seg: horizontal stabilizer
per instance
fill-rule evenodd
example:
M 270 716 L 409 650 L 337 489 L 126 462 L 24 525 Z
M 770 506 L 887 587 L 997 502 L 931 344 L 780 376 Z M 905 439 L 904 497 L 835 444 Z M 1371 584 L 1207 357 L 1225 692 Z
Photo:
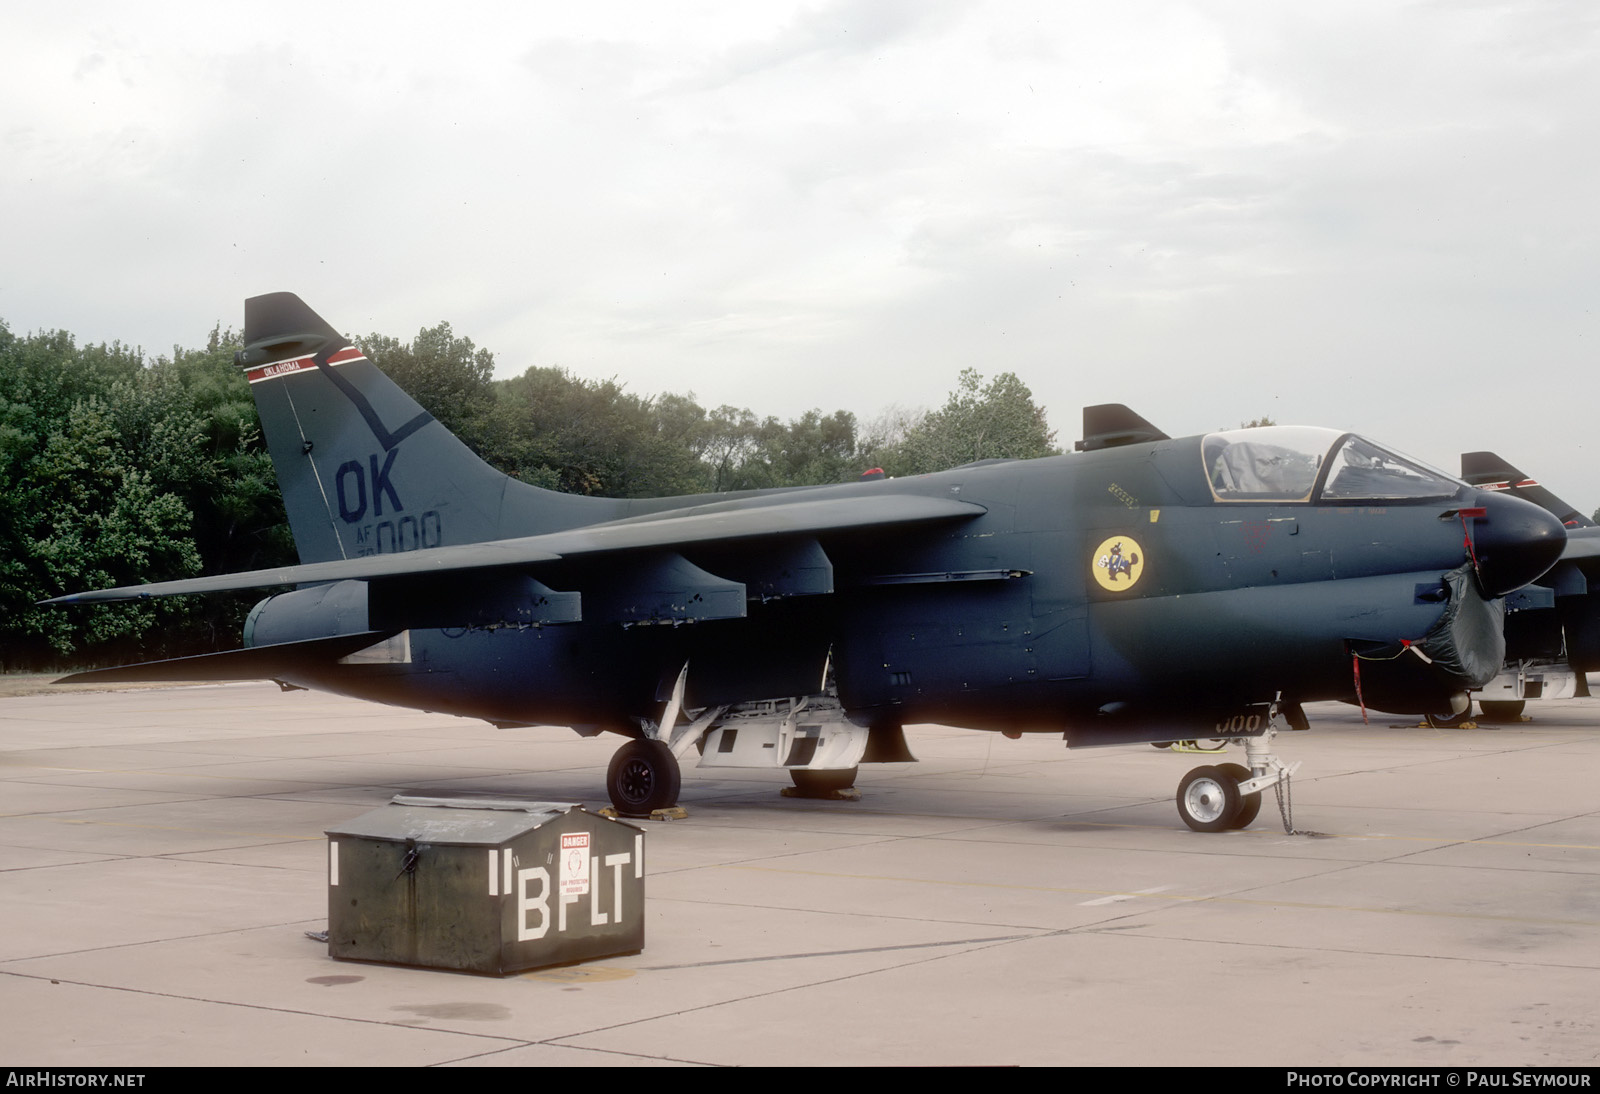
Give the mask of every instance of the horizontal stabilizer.
M 536 569 L 539 564 L 616 552 L 706 545 L 763 538 L 791 537 L 920 523 L 974 518 L 986 512 L 985 506 L 953 499 L 906 494 L 876 494 L 759 504 L 744 502 L 719 503 L 522 538 L 452 546 L 70 594 L 42 602 L 46 604 L 84 603 L 215 592 L 349 579 L 364 580 L 504 568 Z
M 391 636 L 392 632 L 378 631 L 285 643 L 80 672 L 59 679 L 54 683 L 118 683 L 160 681 L 223 681 L 275 679 L 310 666 L 329 664 Z

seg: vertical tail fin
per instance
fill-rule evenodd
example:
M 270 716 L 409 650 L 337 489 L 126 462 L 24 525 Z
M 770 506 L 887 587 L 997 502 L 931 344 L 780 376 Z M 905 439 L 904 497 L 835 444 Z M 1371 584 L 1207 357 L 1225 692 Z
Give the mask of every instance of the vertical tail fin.
M 1502 490 L 1538 505 L 1556 516 L 1569 528 L 1594 526 L 1594 521 L 1555 495 L 1493 452 L 1482 451 L 1461 454 L 1461 477 L 1470 484 L 1487 489 Z
M 292 293 L 275 293 L 246 300 L 243 348 L 235 361 L 245 371 L 260 415 L 301 561 L 306 563 L 535 534 L 609 518 L 609 503 L 544 491 L 513 480 L 486 464 L 389 379 L 344 337 Z

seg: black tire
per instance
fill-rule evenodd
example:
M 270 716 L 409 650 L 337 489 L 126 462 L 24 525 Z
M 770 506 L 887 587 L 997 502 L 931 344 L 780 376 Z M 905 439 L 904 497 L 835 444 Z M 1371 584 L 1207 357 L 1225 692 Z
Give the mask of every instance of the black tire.
M 1240 809 L 1231 826 L 1236 829 L 1242 829 L 1249 826 L 1258 817 L 1262 803 L 1262 795 L 1260 791 L 1248 794 L 1240 794 Z M 1242 765 L 1231 763 L 1218 765 L 1218 769 L 1233 778 L 1237 784 L 1253 777 L 1253 773 Z
M 1175 742 L 1171 741 L 1156 741 L 1154 742 L 1150 742 L 1152 746 L 1157 749 L 1170 749 Z
M 669 808 L 676 805 L 681 787 L 681 771 L 677 761 L 664 742 L 648 739 L 633 739 L 619 748 L 610 761 L 607 774 L 607 789 L 613 805 L 618 813 L 629 816 L 647 816 L 655 810 Z
M 848 789 L 854 786 L 859 770 L 858 766 L 843 770 L 815 770 L 791 769 L 790 774 L 795 787 L 804 794 L 821 796 Z
M 1497 721 L 1519 721 L 1525 709 L 1525 702 L 1521 700 L 1511 701 L 1490 701 L 1486 700 L 1479 702 L 1485 719 Z
M 1203 766 L 1191 770 L 1181 782 L 1175 799 L 1180 816 L 1186 825 L 1197 832 L 1221 832 L 1233 827 L 1241 809 L 1241 799 L 1235 779 L 1217 767 Z

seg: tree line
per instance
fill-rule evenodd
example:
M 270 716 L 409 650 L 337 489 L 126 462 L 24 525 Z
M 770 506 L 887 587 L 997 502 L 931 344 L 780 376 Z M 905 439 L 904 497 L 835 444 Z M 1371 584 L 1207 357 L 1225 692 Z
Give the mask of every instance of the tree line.
M 44 669 L 185 655 L 234 646 L 245 613 L 260 595 L 166 598 L 91 607 L 38 609 L 36 601 L 73 591 L 292 564 L 297 559 L 253 400 L 232 355 L 242 345 L 237 333 L 214 327 L 204 347 L 152 358 L 119 343 L 80 346 L 66 331 L 17 335 L 0 319 L 0 670 Z M 943 407 L 932 411 L 888 410 L 864 424 L 849 410 L 809 410 L 789 421 L 726 405 L 708 410 L 690 394 L 639 395 L 618 384 L 541 366 L 497 382 L 494 355 L 441 323 L 406 341 L 378 333 L 355 339 L 368 356 L 483 459 L 511 476 L 551 490 L 610 497 L 666 496 L 851 481 L 872 467 L 894 476 L 927 473 L 979 459 L 1051 455 L 1056 437 L 1025 384 L 1009 371 L 987 380 L 976 368 L 963 371 Z

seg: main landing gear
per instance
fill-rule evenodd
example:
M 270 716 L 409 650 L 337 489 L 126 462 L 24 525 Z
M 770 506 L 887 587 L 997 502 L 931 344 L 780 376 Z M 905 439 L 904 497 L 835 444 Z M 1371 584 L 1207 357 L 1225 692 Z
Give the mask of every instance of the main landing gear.
M 671 747 L 664 740 L 642 737 L 625 742 L 614 754 L 608 766 L 606 787 L 614 809 L 622 816 L 646 817 L 660 810 L 672 809 L 677 803 L 682 781 L 680 764 Z M 847 800 L 860 796 L 853 791 L 859 768 L 853 765 L 847 769 L 790 769 L 794 790 L 785 790 L 784 795 L 829 800 Z
M 677 759 L 663 740 L 638 738 L 629 741 L 617 750 L 609 763 L 606 781 L 608 794 L 618 813 L 629 816 L 648 816 L 656 810 L 670 808 L 676 804 L 681 787 L 681 771 Z
M 684 666 L 658 720 L 639 718 L 636 735 L 615 752 L 607 770 L 607 792 L 618 815 L 645 817 L 675 808 L 682 785 L 680 762 L 698 750 L 698 768 L 789 769 L 796 788 L 784 795 L 850 801 L 859 796 L 852 789 L 871 736 L 867 727 L 850 721 L 831 688 L 818 694 L 685 710 L 688 664 Z M 913 759 L 898 736 L 898 753 L 887 744 L 874 754 L 873 762 Z
M 1216 832 L 1247 827 L 1261 812 L 1261 791 L 1287 782 L 1300 763 L 1285 765 L 1272 753 L 1272 740 L 1278 732 L 1269 722 L 1268 728 L 1261 736 L 1244 738 L 1248 767 L 1230 763 L 1197 767 L 1186 774 L 1179 786 L 1175 799 L 1180 816 L 1188 827 L 1199 832 Z M 1285 813 L 1285 825 L 1290 824 Z

